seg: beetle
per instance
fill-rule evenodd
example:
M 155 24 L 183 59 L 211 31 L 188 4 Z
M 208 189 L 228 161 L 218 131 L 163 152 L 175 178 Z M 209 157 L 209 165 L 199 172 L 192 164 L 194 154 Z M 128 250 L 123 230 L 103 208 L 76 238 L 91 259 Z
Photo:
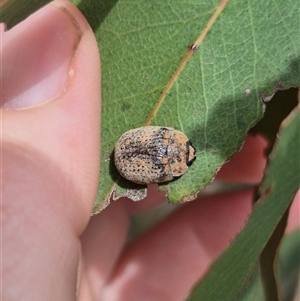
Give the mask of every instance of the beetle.
M 114 151 L 114 161 L 116 168 L 122 177 L 132 182 L 145 185 L 153 183 L 160 183 L 170 181 L 175 177 L 179 177 L 184 174 L 196 158 L 196 151 L 185 134 L 173 128 L 156 126 L 146 126 L 127 131 L 121 136 L 116 144 Z

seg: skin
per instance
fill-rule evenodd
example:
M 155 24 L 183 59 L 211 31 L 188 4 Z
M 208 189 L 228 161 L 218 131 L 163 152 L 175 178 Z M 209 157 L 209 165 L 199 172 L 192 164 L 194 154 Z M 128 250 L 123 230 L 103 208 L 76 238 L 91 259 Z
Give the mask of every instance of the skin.
M 131 215 L 144 212 L 164 201 L 164 195 L 151 186 L 149 196 L 146 200 L 136 203 L 123 199 L 114 203 L 97 216 L 90 217 L 97 190 L 99 165 L 100 93 L 99 79 L 100 75 L 99 55 L 93 33 L 80 13 L 69 2 L 55 1 L 12 30 L 2 34 L 2 85 L 1 104 L 12 109 L 2 110 L 1 149 L 1 202 L 2 300 L 74 300 L 76 293 L 79 301 L 102 300 L 146 300 L 182 300 L 194 284 L 198 280 L 241 228 L 251 210 L 252 189 L 202 198 L 181 207 L 151 230 L 129 244 L 125 244 Z M 242 151 L 219 172 L 221 179 L 255 184 L 261 180 L 265 163 L 263 151 L 266 144 L 261 137 L 248 137 Z M 288 231 L 299 226 L 299 194 L 291 209 Z M 11 67 L 18 65 L 18 74 L 10 73 Z M 31 47 L 29 52 L 18 50 L 26 46 Z M 68 38 L 62 39 L 60 35 L 68 31 Z M 64 6 L 69 13 L 64 13 L 59 6 Z M 49 50 L 52 55 L 45 55 L 45 49 Z M 14 96 L 23 94 L 22 100 Z M 14 107 L 24 108 L 15 112 Z M 81 30 L 74 26 L 74 20 Z

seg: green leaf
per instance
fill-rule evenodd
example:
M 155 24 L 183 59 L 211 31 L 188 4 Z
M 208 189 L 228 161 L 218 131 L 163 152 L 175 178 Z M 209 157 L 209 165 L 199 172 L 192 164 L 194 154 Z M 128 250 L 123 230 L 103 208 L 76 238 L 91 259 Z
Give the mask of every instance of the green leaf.
M 277 137 L 277 134 L 282 122 L 287 116 L 297 105 L 299 101 L 297 96 L 298 96 L 299 89 L 288 89 L 290 90 L 280 91 L 275 94 L 271 101 L 267 102 L 263 118 L 251 130 L 251 132 L 258 133 L 263 136 L 268 140 L 268 146 L 264 153 L 269 155 L 273 147 Z M 285 231 L 286 225 L 288 219 L 289 209 L 281 218 L 266 245 L 260 257 L 260 268 L 264 286 L 265 294 L 265 301 L 272 301 L 281 300 L 281 287 L 278 282 L 279 277 L 277 276 L 278 252 L 279 246 Z
M 6 29 L 8 30 L 12 28 L 13 27 L 43 6 L 52 1 L 50 0 L 10 0 L 4 1 L 6 0 L 1 0 L 0 3 L 0 22 L 6 24 Z
M 289 207 L 281 217 L 262 252 L 260 256 L 260 272 L 262 277 L 263 285 L 265 293 L 265 301 L 282 301 L 281 295 L 282 295 L 280 286 L 278 282 L 277 271 L 278 257 L 278 253 L 279 247 L 285 232 L 286 226 L 288 221 L 289 211 Z
M 283 294 L 283 300 L 286 301 L 294 300 L 296 289 L 299 283 L 300 271 L 300 229 L 295 230 L 284 238 L 280 249 L 279 256 L 279 268 L 280 282 Z
M 289 207 L 299 187 L 300 179 L 300 138 L 299 134 L 300 122 L 300 110 L 298 106 L 282 124 L 274 149 L 270 156 L 269 164 L 263 181 L 259 189 L 260 198 L 256 204 L 250 217 L 246 225 L 237 237 L 228 248 L 213 265 L 205 277 L 193 291 L 188 300 L 205 300 L 216 301 L 220 300 L 229 301 L 235 300 L 243 289 L 244 282 L 249 276 L 268 240 L 271 236 L 281 218 Z M 216 283 L 218 284 L 217 290 Z
M 295 295 L 298 283 L 299 283 L 300 269 L 300 230 L 298 229 L 287 235 L 283 239 L 280 247 L 279 258 L 279 266 L 277 270 L 279 270 L 280 287 L 283 295 L 282 300 L 285 301 L 290 301 L 294 300 Z M 255 263 L 254 268 L 243 287 L 241 293 L 235 301 L 263 301 L 267 299 L 264 293 L 264 286 L 262 280 L 261 274 L 259 269 L 259 265 Z
M 168 189 L 168 200 L 173 203 L 194 199 L 198 191 L 211 182 L 217 171 L 240 147 L 248 131 L 262 116 L 262 103 L 259 96 L 264 95 L 264 100 L 277 89 L 300 84 L 299 75 L 299 61 L 300 51 L 297 26 L 294 21 L 299 19 L 299 8 L 298 1 L 257 0 L 223 1 L 149 1 L 143 0 L 135 2 L 124 0 L 114 1 L 80 1 L 78 6 L 87 18 L 95 32 L 100 48 L 102 67 L 102 108 L 101 163 L 99 192 L 94 212 L 98 212 L 107 205 L 113 192 L 118 196 L 126 194 L 126 188 L 134 188 L 131 183 L 120 179 L 110 158 L 117 140 L 126 130 L 150 124 L 173 127 L 185 133 L 191 140 L 197 151 L 197 158 L 186 174 L 177 180 L 161 185 L 159 189 Z
M 258 263 L 256 262 L 253 269 L 247 279 L 243 286 L 243 288 L 239 295 L 235 301 L 265 301 L 265 298 L 263 285 L 261 277 Z
M 265 137 L 268 142 L 268 145 L 265 151 L 267 155 L 269 155 L 274 145 L 277 135 L 279 129 L 282 122 L 290 113 L 297 105 L 299 101 L 298 97 L 299 89 L 295 88 L 291 88 L 283 91 L 279 91 L 272 97 L 271 101 L 265 102 L 265 107 L 264 116 L 251 130 L 252 133 L 261 135 L 261 136 Z

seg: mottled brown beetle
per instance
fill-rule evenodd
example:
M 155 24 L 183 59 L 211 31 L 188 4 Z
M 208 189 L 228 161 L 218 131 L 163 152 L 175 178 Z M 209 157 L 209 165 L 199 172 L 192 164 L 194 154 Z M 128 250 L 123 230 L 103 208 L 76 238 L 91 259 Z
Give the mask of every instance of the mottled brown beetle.
M 123 134 L 118 141 L 115 147 L 114 154 L 114 161 L 117 169 L 121 176 L 132 182 L 139 184 L 143 184 L 160 183 L 172 180 L 174 177 L 178 177 L 184 174 L 195 159 L 196 159 L 195 150 L 185 134 L 179 131 L 169 127 L 150 126 L 146 126 L 136 129 L 130 130 Z

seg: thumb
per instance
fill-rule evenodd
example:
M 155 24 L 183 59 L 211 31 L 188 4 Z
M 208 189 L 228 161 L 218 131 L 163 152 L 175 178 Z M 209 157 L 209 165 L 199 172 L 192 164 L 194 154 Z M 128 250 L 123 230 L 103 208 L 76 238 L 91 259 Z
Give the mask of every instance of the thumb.
M 92 31 L 78 10 L 68 2 L 60 0 L 48 5 L 11 30 L 2 34 L 1 111 L 2 184 L 3 226 L 3 269 L 6 276 L 3 285 L 4 291 L 11 293 L 9 300 L 24 300 L 24 295 L 31 301 L 33 296 L 44 296 L 43 300 L 68 300 L 75 290 L 78 255 L 78 237 L 88 222 L 97 191 L 99 166 L 100 128 L 100 65 L 97 45 Z

